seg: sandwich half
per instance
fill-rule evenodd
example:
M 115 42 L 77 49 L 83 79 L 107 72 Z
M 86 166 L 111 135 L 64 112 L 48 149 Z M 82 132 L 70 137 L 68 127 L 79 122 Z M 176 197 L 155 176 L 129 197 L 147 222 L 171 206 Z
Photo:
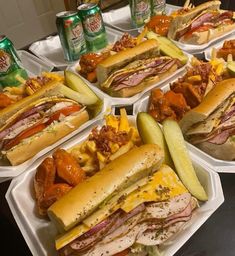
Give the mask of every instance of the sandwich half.
M 170 25 L 168 35 L 169 38 L 183 43 L 190 44 L 203 44 L 208 42 L 214 38 L 218 37 L 224 34 L 229 31 L 231 31 L 235 28 L 235 24 L 233 18 L 233 11 L 225 11 L 219 9 L 221 2 L 216 0 L 214 1 L 209 1 L 190 9 L 184 9 L 180 12 L 174 16 Z
M 56 241 L 56 248 L 60 255 L 98 256 L 103 255 L 109 256 L 118 255 L 125 252 L 123 255 L 146 255 L 146 248 L 153 247 L 162 244 L 178 231 L 190 220 L 193 210 L 198 206 L 198 202 L 188 191 L 181 182 L 174 171 L 166 165 L 161 165 L 163 158 L 163 152 L 158 146 L 151 144 L 147 144 L 134 149 L 116 159 L 99 172 L 76 187 L 49 208 L 48 215 L 61 232 Z
M 89 115 L 85 105 L 80 104 L 76 97 L 77 93 L 59 82 L 52 82 L 33 94 L 0 111 L 0 156 L 1 158 L 9 161 L 11 165 L 18 165 L 31 158 L 39 152 L 80 127 L 84 123 L 89 120 Z
M 219 83 L 209 92 L 198 106 L 187 112 L 180 122 L 181 127 L 185 137 L 189 142 L 195 145 L 213 157 L 223 160 L 235 160 L 235 78 L 225 80 Z

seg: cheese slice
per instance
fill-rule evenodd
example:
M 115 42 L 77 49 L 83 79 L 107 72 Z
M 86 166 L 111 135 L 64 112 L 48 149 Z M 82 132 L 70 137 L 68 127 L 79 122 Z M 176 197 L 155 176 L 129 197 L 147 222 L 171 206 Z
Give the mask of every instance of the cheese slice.
M 122 198 L 124 198 L 128 195 L 134 191 L 139 187 L 143 186 L 148 182 L 149 178 L 147 177 L 146 177 L 135 183 L 131 186 L 114 196 L 109 200 L 101 205 L 99 210 L 98 210 L 84 220 L 83 221 L 84 224 L 90 227 L 92 227 L 99 223 L 109 216 L 117 210 L 120 209 L 120 208 L 123 203 Z
M 58 251 L 60 249 L 78 237 L 90 230 L 91 229 L 87 226 L 83 224 L 79 225 L 62 235 L 57 238 L 55 242 L 55 246 Z
M 155 173 L 152 177 L 150 182 L 130 194 L 124 201 L 124 202 L 120 208 L 126 212 L 129 212 L 142 203 L 147 202 L 161 201 L 168 200 L 178 195 L 188 192 L 185 187 L 179 179 L 175 172 L 167 165 L 162 165 L 159 171 Z

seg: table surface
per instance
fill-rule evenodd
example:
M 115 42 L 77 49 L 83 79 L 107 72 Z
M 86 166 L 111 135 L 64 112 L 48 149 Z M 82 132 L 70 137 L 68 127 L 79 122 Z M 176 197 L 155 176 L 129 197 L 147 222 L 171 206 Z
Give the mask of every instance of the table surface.
M 186 243 L 174 256 L 235 256 L 235 174 L 220 174 L 221 181 L 224 192 L 225 202 L 220 207 Z M 8 206 L 5 198 L 5 194 L 11 181 L 8 181 L 0 184 L 0 214 L 1 246 L 1 255 L 31 256 L 32 255 L 27 246 L 17 226 Z

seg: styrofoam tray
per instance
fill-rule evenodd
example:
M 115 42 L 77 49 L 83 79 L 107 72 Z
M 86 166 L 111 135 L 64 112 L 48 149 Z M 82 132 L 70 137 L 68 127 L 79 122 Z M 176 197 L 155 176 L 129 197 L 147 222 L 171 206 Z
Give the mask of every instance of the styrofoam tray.
M 23 68 L 27 71 L 29 77 L 37 76 L 38 75 L 42 73 L 43 71 L 48 72 L 52 71 L 53 67 L 53 66 L 48 64 L 42 60 L 30 53 L 26 51 L 22 50 L 17 50 L 17 52 L 21 61 L 21 64 Z
M 137 94 L 127 98 L 112 97 L 98 88 L 99 87 L 95 84 L 90 83 L 90 82 L 81 76 L 80 76 L 90 87 L 90 88 L 94 89 L 94 88 L 98 89 L 103 96 L 105 98 L 109 99 L 111 103 L 112 106 L 118 106 L 131 105 L 135 103 L 137 101 L 146 93 L 152 89 L 156 87 L 160 87 L 161 88 L 165 83 L 170 82 L 175 79 L 182 75 L 182 74 L 185 70 L 186 66 L 191 62 L 192 55 L 188 54 L 187 53 L 188 59 L 188 63 L 179 69 L 174 72 L 174 73 L 163 79 L 157 82 L 154 85 L 150 86 L 143 91 Z M 79 75 L 77 71 L 76 70 L 79 63 L 74 64 L 76 65 L 70 66 L 67 69 L 72 71 Z
M 58 35 L 54 36 L 51 36 L 44 40 L 38 41 L 33 43 L 28 49 L 41 59 L 50 65 L 54 67 L 56 67 L 62 70 L 66 68 L 67 66 L 72 64 L 73 63 L 67 61 L 64 59 L 63 50 L 61 45 L 60 40 Z M 119 32 L 108 27 L 106 27 L 106 31 L 108 43 L 111 44 L 118 40 L 121 36 L 122 34 Z
M 54 247 L 54 239 L 57 233 L 51 222 L 41 218 L 37 215 L 37 212 L 33 189 L 33 180 L 37 166 L 42 160 L 34 164 L 28 171 L 13 179 L 6 195 L 6 198 L 12 213 L 33 255 L 47 256 L 55 256 L 56 254 Z M 223 202 L 224 198 L 222 188 L 220 181 L 219 175 L 215 172 L 207 165 L 201 162 L 199 158 L 191 152 L 190 155 L 192 159 L 198 176 L 208 195 L 208 201 L 202 204 L 201 207 L 195 210 L 191 220 L 185 225 L 183 229 L 174 236 L 166 243 L 162 246 L 160 246 L 160 251 L 166 256 L 171 256 L 187 241 Z M 92 129 L 90 128 L 78 135 L 69 141 L 62 146 L 65 150 L 85 140 Z M 101 126 L 104 124 L 103 119 L 96 122 L 96 125 Z M 129 119 L 133 124 L 135 121 L 135 117 L 129 117 Z
M 132 25 L 130 9 L 129 5 L 128 5 L 121 8 L 107 12 L 102 14 L 104 23 L 108 26 L 110 26 L 114 28 L 123 32 L 127 32 L 132 34 L 133 35 L 137 35 L 138 33 L 138 28 L 134 28 Z M 179 6 L 169 5 L 171 4 L 166 4 L 166 14 L 168 14 L 180 8 Z
M 88 121 L 82 125 L 76 130 L 69 134 L 50 146 L 45 148 L 38 153 L 32 158 L 19 165 L 13 166 L 7 166 L 0 163 L 0 181 L 1 183 L 1 178 L 12 178 L 17 176 L 23 172 L 31 166 L 36 160 L 49 152 L 71 138 L 85 129 L 98 120 L 103 117 L 104 113 L 105 113 L 110 110 L 109 109 L 110 104 L 109 100 L 104 98 L 102 94 L 100 94 L 98 90 L 94 89 L 94 91 L 97 95 L 99 97 L 103 100 L 103 107 L 100 113 L 94 118 Z
M 233 35 L 233 36 L 235 35 L 235 31 L 233 30 L 230 31 L 218 37 L 211 40 L 207 43 L 199 45 L 187 44 L 183 43 L 173 40 L 174 43 L 178 45 L 178 47 L 187 52 L 191 54 L 202 54 L 207 48 L 208 50 L 210 46 L 211 47 L 215 44 Z
M 216 50 L 222 48 L 223 44 L 225 40 L 231 40 L 233 39 L 234 41 L 235 37 L 235 33 L 233 33 L 233 34 L 227 37 L 223 40 L 217 43 L 211 47 L 207 49 L 206 48 L 205 55 L 205 59 L 209 61 L 210 59 L 211 61 L 212 48 L 215 48 Z
M 189 143 L 187 143 L 188 148 L 196 155 L 200 158 L 200 161 L 206 164 L 210 165 L 213 170 L 220 173 L 235 173 L 235 161 L 226 161 L 217 159 L 204 152 L 195 146 Z M 133 114 L 136 115 L 140 112 L 147 112 L 149 97 L 150 94 L 148 93 L 139 101 L 135 104 L 134 105 L 133 110 Z M 169 90 L 169 84 L 166 84 L 165 86 L 161 88 L 164 92 Z

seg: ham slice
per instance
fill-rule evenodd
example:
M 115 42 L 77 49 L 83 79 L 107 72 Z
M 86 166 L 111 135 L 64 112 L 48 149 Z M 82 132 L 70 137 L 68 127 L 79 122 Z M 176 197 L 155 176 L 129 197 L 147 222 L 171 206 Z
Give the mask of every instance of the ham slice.
M 220 145 L 225 143 L 230 136 L 235 135 L 235 127 L 231 127 L 233 128 L 227 129 L 225 130 L 219 133 L 219 134 L 208 140 L 207 141 L 213 144 L 215 144 Z
M 30 125 L 33 121 L 35 123 L 37 119 L 41 118 L 39 113 L 35 113 L 25 118 L 18 121 L 8 128 L 0 132 L 0 140 L 4 139 L 4 138 L 12 132 L 16 130 L 17 130 L 16 135 L 20 133 L 21 131 L 25 129 L 24 126 L 30 123 Z
M 188 29 L 193 29 L 197 28 L 201 26 L 206 22 L 208 22 L 212 20 L 212 19 L 215 15 L 213 13 L 207 12 L 205 13 L 204 13 L 191 23 L 191 27 Z
M 115 91 L 122 90 L 120 89 L 136 86 L 142 82 L 147 78 L 153 76 L 164 73 L 165 72 L 171 68 L 176 62 L 176 60 L 175 59 L 171 59 L 169 60 L 164 60 L 164 62 L 160 64 L 158 63 L 160 62 L 155 61 L 152 63 L 148 63 L 144 68 L 133 73 L 133 71 L 129 73 L 131 75 L 124 74 L 122 79 L 121 80 L 119 75 L 119 80 L 114 83 L 111 85 L 114 89 Z
M 201 14 L 198 18 L 194 19 L 191 24 L 184 28 L 176 34 L 176 39 L 178 39 L 185 35 L 188 32 L 192 30 L 194 30 L 204 25 L 210 25 L 215 28 L 219 26 L 221 24 L 226 20 L 232 20 L 233 16 L 233 12 L 231 11 L 227 11 L 225 12 L 216 14 L 212 12 L 205 12 Z
M 129 229 L 135 226 L 139 220 L 141 216 L 140 212 L 144 211 L 145 207 L 143 203 L 128 213 L 124 213 L 120 211 L 118 211 L 110 216 L 109 218 L 105 220 L 98 224 L 90 230 L 74 241 L 62 249 L 61 251 L 63 251 L 63 255 L 70 255 L 74 250 L 77 251 L 83 251 L 88 249 L 99 241 L 104 237 L 108 240 L 110 239 L 109 234 L 112 233 L 112 238 L 114 236 L 113 235 L 118 236 L 118 234 L 122 234 L 129 231 Z M 123 224 L 129 220 L 129 218 L 133 220 L 129 223 Z M 136 217 L 137 214 L 137 219 Z

